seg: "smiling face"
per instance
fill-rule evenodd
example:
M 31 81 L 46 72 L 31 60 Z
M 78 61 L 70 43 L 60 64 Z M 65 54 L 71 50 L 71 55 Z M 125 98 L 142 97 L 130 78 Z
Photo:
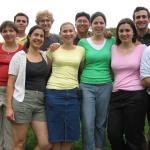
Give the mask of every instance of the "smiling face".
M 19 32 L 25 32 L 26 28 L 28 25 L 28 21 L 26 17 L 24 16 L 17 16 L 15 19 L 14 23 L 16 26 Z
M 43 45 L 44 39 L 44 31 L 41 29 L 35 29 L 32 34 L 28 37 L 30 42 L 30 47 L 33 47 L 35 49 L 41 49 L 39 48 Z
M 49 33 L 50 30 L 53 22 L 54 21 L 50 20 L 51 19 L 47 16 L 42 16 L 39 21 L 38 24 L 43 28 L 46 33 Z
M 60 36 L 64 43 L 68 44 L 72 44 L 74 39 L 75 39 L 75 37 L 76 35 L 74 26 L 70 23 L 66 23 L 62 25 L 60 29 Z
M 97 18 L 96 16 L 92 22 L 91 27 L 94 35 L 103 35 L 105 31 L 106 25 L 104 20 L 102 16 L 97 16 Z
M 134 17 L 134 21 L 136 26 L 138 30 L 147 29 L 148 27 L 149 21 L 150 23 L 150 18 L 148 18 L 148 14 L 146 10 L 142 10 L 135 12 Z
M 5 26 L 7 27 L 3 28 L 1 34 L 6 43 L 10 43 L 15 42 L 16 37 L 17 33 L 14 28 L 10 26 Z
M 81 34 L 85 33 L 86 35 L 89 29 L 90 25 L 90 24 L 89 20 L 84 16 L 80 16 L 82 17 L 78 17 L 75 23 L 76 28 L 78 33 Z
M 129 24 L 125 23 L 123 24 L 121 24 L 118 29 L 118 38 L 120 39 L 121 43 L 128 43 L 132 42 L 133 36 L 133 30 Z

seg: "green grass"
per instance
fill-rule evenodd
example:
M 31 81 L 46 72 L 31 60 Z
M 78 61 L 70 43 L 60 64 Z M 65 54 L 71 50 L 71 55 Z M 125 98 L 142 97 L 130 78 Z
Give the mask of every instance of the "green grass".
M 32 131 L 32 129 L 29 129 L 28 135 L 27 138 L 26 150 L 33 150 L 36 144 L 36 138 Z M 73 150 L 82 150 L 82 141 L 80 137 L 80 140 L 74 143 L 73 146 Z M 106 145 L 104 149 L 105 150 L 110 150 L 110 145 L 107 139 L 106 141 Z
M 36 138 L 33 133 L 31 129 L 29 129 L 28 135 L 27 140 L 28 138 L 26 146 L 26 150 L 33 150 L 36 144 Z M 74 143 L 73 146 L 73 150 L 82 150 L 82 144 L 81 137 L 79 141 Z M 104 149 L 105 150 L 111 150 L 110 145 L 108 139 L 106 139 L 106 143 Z M 148 130 L 148 124 L 146 119 L 145 125 L 146 123 L 145 128 L 145 134 L 147 134 Z

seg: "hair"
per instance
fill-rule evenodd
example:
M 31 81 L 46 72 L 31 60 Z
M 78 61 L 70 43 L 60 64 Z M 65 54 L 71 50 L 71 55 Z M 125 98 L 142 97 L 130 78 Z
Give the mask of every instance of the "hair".
M 36 22 L 38 25 L 40 21 L 43 16 L 46 16 L 51 20 L 49 21 L 54 22 L 53 14 L 47 10 L 43 10 L 45 11 L 40 11 L 37 13 L 35 22 Z
M 79 17 L 83 17 L 83 16 L 87 18 L 90 23 L 90 15 L 88 13 L 84 12 L 78 12 L 75 17 L 75 22 Z
M 18 30 L 15 24 L 14 23 L 14 22 L 8 20 L 6 21 L 5 21 L 1 24 L 0 29 L 0 33 L 2 33 L 2 30 L 7 27 L 10 27 L 14 29 L 17 34 L 18 32 Z
M 144 7 L 136 7 L 133 13 L 133 20 L 135 20 L 135 13 L 139 11 L 144 10 L 147 12 L 148 18 L 150 18 L 150 13 L 148 9 Z
M 93 21 L 96 17 L 101 16 L 104 20 L 106 26 L 106 16 L 101 12 L 95 12 L 95 13 L 91 15 L 90 23 L 92 24 Z
M 120 21 L 117 26 L 116 31 L 116 44 L 119 45 L 121 44 L 121 40 L 119 39 L 118 30 L 119 32 L 119 27 L 123 24 L 129 24 L 133 31 L 133 35 L 132 42 L 135 43 L 137 38 L 137 32 L 134 22 L 129 18 L 125 18 L 121 20 Z
M 29 23 L 29 17 L 24 13 L 21 12 L 17 13 L 14 17 L 14 23 L 16 19 L 18 16 L 23 16 L 27 19 L 27 23 Z
M 45 33 L 42 27 L 38 25 L 34 25 L 36 26 L 31 27 L 29 31 L 27 36 L 27 40 L 24 45 L 24 50 L 26 53 L 30 45 L 30 41 L 29 38 L 36 29 L 41 29 L 43 31 L 44 35 Z
M 74 25 L 70 22 L 65 22 L 61 24 L 60 29 L 60 33 L 61 31 L 63 26 L 69 24 L 73 26 L 74 30 L 75 30 L 75 29 Z

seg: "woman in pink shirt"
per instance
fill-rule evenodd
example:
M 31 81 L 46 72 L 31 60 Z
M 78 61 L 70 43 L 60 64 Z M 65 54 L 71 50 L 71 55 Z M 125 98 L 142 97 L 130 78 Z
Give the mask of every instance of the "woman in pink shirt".
M 112 150 L 142 150 L 142 140 L 144 139 L 143 135 L 144 131 L 144 125 L 146 109 L 146 93 L 140 79 L 140 62 L 143 51 L 146 46 L 142 44 L 136 44 L 136 40 L 137 34 L 135 26 L 133 21 L 129 18 L 125 18 L 120 21 L 117 27 L 116 32 L 116 44 L 112 48 L 112 58 L 111 65 L 114 76 L 113 92 L 111 98 L 108 119 L 108 138 L 109 138 Z

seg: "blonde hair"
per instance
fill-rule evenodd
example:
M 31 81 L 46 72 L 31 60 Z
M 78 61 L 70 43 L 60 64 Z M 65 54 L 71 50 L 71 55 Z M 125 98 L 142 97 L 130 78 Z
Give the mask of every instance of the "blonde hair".
M 45 11 L 39 11 L 36 16 L 36 20 L 35 20 L 38 25 L 39 23 L 39 22 L 43 16 L 47 16 L 52 23 L 54 21 L 53 14 L 47 10 L 43 10 Z
M 75 28 L 73 24 L 74 23 L 69 22 L 65 22 L 61 24 L 60 29 L 60 33 L 61 31 L 63 26 L 70 24 L 74 29 L 75 31 Z

